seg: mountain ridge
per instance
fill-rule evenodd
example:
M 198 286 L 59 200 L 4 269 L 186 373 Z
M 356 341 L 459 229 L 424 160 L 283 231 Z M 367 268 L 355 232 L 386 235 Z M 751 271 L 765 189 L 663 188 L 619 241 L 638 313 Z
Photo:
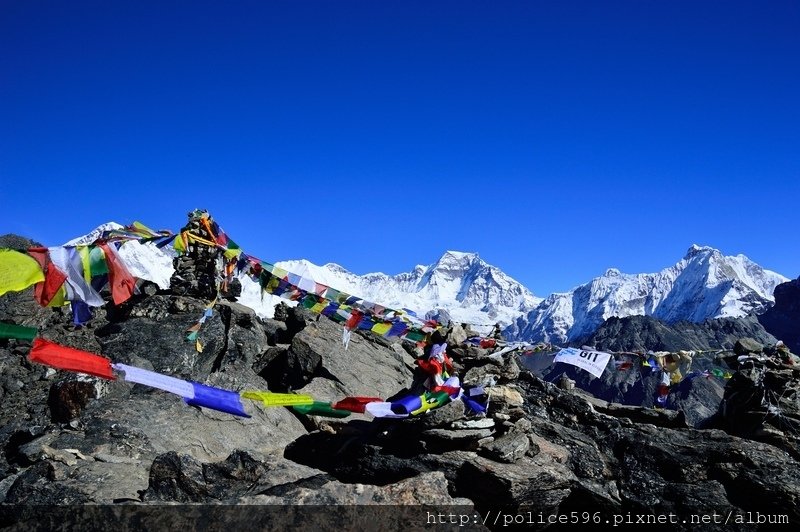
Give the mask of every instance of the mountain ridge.
M 567 292 L 551 294 L 527 316 L 518 320 L 505 331 L 509 337 L 522 340 L 564 343 L 588 336 L 610 317 L 651 316 L 670 324 L 683 320 L 698 323 L 710 318 L 741 317 L 766 310 L 774 300 L 773 293 L 776 286 L 787 281 L 786 277 L 761 267 L 743 255 L 725 256 L 715 248 L 693 244 L 682 259 L 674 265 L 655 273 L 625 274 L 611 267 L 602 275 Z

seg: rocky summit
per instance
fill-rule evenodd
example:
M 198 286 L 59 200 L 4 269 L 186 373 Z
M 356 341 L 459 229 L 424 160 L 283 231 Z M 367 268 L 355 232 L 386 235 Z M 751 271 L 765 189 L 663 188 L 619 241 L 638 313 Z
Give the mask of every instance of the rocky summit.
M 248 403 L 249 419 L 187 405 L 175 396 L 144 386 L 55 370 L 29 362 L 30 340 L 0 339 L 0 491 L 1 525 L 40 530 L 83 525 L 84 521 L 123 522 L 123 528 L 184 526 L 164 508 L 216 508 L 219 521 L 292 529 L 297 526 L 349 529 L 380 529 L 421 529 L 457 523 L 468 529 L 501 528 L 509 523 L 539 529 L 586 518 L 593 523 L 677 518 L 676 530 L 730 529 L 712 516 L 724 516 L 740 530 L 755 530 L 765 522 L 800 522 L 800 477 L 798 435 L 800 428 L 800 361 L 783 346 L 775 347 L 770 338 L 739 339 L 725 363 L 733 375 L 728 381 L 697 378 L 672 388 L 667 408 L 653 408 L 646 372 L 629 373 L 623 393 L 620 377 L 608 367 L 602 379 L 582 378 L 599 383 L 595 393 L 551 382 L 554 376 L 529 369 L 538 352 L 524 357 L 467 344 L 468 331 L 457 325 L 435 334 L 448 343 L 456 372 L 468 383 L 482 384 L 488 394 L 488 413 L 471 415 L 460 400 L 408 419 L 381 419 L 358 414 L 344 420 L 304 415 L 287 408 Z M 415 345 L 358 331 L 344 350 L 341 326 L 301 308 L 278 307 L 275 319 L 264 319 L 234 301 L 219 300 L 199 333 L 202 352 L 184 334 L 206 308 L 207 300 L 148 287 L 124 304 L 97 309 L 89 325 L 77 329 L 63 309 L 37 307 L 29 290 L 0 297 L 0 322 L 37 327 L 41 337 L 123 363 L 227 389 L 307 393 L 320 400 L 334 401 L 346 396 L 391 397 L 410 388 L 422 350 Z M 327 507 L 326 521 L 307 523 L 297 509 Z M 625 392 L 636 387 L 642 402 L 627 405 Z M 280 508 L 275 521 L 257 508 Z M 225 514 L 220 508 L 240 508 L 236 514 Z M 376 515 L 369 508 L 390 508 Z

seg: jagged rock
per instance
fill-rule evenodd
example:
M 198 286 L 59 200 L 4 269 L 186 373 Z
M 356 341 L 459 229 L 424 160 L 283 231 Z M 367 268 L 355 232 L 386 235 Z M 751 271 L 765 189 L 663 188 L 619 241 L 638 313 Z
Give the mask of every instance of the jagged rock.
M 273 346 L 282 344 L 287 345 L 292 341 L 286 325 L 283 321 L 278 321 L 271 319 L 262 319 L 261 324 L 265 333 L 267 336 L 269 345 Z
M 619 418 L 626 418 L 638 423 L 649 423 L 657 426 L 682 428 L 687 426 L 683 413 L 676 410 L 655 409 L 638 407 L 607 402 L 597 399 L 590 395 L 586 394 L 578 394 L 581 398 L 589 403 L 599 412 Z
M 43 448 L 55 440 L 56 435 L 51 433 L 37 438 L 30 442 L 19 446 L 16 455 L 23 460 L 27 464 L 32 464 L 38 462 L 47 456 Z
M 267 347 L 267 349 L 255 357 L 252 367 L 253 371 L 268 382 L 270 381 L 271 373 L 269 369 L 270 364 L 277 359 L 286 358 L 290 347 L 288 344 L 280 344 L 273 346 Z
M 506 463 L 513 463 L 519 460 L 526 454 L 530 447 L 531 443 L 527 434 L 523 432 L 519 432 L 515 430 L 497 439 L 482 448 L 481 454 L 496 461 Z
M 288 313 L 290 308 L 285 302 L 281 301 L 275 306 L 274 310 L 273 319 L 278 321 L 285 322 L 288 317 Z
M 422 432 L 421 435 L 424 439 L 431 441 L 454 443 L 458 443 L 461 448 L 470 448 L 469 442 L 476 442 L 481 439 L 486 438 L 492 435 L 492 431 L 488 429 L 470 429 L 462 430 L 440 429 L 429 429 Z
M 401 505 L 418 508 L 422 505 L 451 507 L 458 506 L 460 511 L 472 518 L 472 502 L 467 499 L 451 497 L 448 492 L 448 484 L 443 472 L 429 472 L 385 486 L 379 486 L 359 484 L 344 484 L 334 481 L 330 481 L 315 488 L 299 486 L 280 495 L 262 495 L 244 499 L 240 502 L 247 504 L 272 505 L 323 505 L 337 507 L 368 504 Z M 343 524 L 344 528 L 355 525 L 360 529 L 370 529 L 375 523 L 369 519 L 363 519 L 363 508 L 360 508 L 358 514 Z M 393 520 L 393 524 L 403 529 L 415 529 L 420 526 L 419 513 L 415 516 L 410 512 L 407 519 Z M 326 518 L 320 522 L 320 529 L 326 529 L 333 524 Z
M 233 501 L 240 497 L 262 493 L 267 494 L 277 489 L 286 490 L 292 485 L 317 485 L 329 481 L 330 477 L 322 472 L 287 460 L 275 454 L 267 455 L 260 460 L 243 451 L 236 451 L 221 462 L 203 464 L 189 456 L 172 452 L 157 456 L 150 469 L 149 485 L 143 496 L 144 501 L 167 501 L 190 502 Z
M 488 388 L 487 390 L 489 397 L 489 408 L 491 412 L 507 412 L 514 407 L 522 406 L 524 402 L 523 398 L 519 391 L 508 385 L 501 385 Z
M 293 340 L 290 353 L 304 354 L 302 360 L 319 361 L 312 373 L 311 364 L 306 364 L 305 380 L 309 383 L 298 390 L 302 393 L 307 393 L 320 400 L 335 401 L 348 396 L 365 396 L 386 398 L 404 389 L 411 384 L 411 372 L 394 349 L 372 342 L 357 334 L 353 334 L 347 349 L 341 344 L 341 326 L 325 319 L 309 323 Z
M 32 466 L 19 474 L 14 482 L 8 490 L 4 502 L 8 504 L 22 504 L 26 505 L 18 519 L 23 520 L 36 516 L 41 510 L 32 511 L 36 506 L 49 505 L 78 505 L 90 502 L 89 497 L 75 488 L 75 486 L 59 482 L 54 482 L 57 476 L 57 467 L 49 461 L 41 461 Z
M 294 390 L 302 388 L 312 380 L 320 367 L 322 363 L 322 356 L 319 349 L 313 347 L 313 340 L 309 343 L 310 334 L 297 334 L 294 338 L 286 354 L 283 367 L 278 369 L 278 373 L 283 376 L 283 380 L 277 384 L 277 388 L 283 390 Z
M 781 369 L 768 357 L 752 358 L 742 366 L 726 384 L 723 401 L 720 406 L 720 413 L 724 426 L 730 433 L 767 442 L 785 449 L 799 459 L 800 429 L 800 369 Z
M 79 451 L 75 452 L 70 452 L 66 450 L 54 449 L 46 445 L 42 445 L 42 451 L 45 457 L 62 463 L 68 466 L 75 466 L 78 462 L 78 455 L 82 455 Z M 84 455 L 82 459 L 87 459 Z
M 520 368 L 516 361 L 515 357 L 508 357 L 499 364 L 497 361 L 491 360 L 483 364 L 474 366 L 465 373 L 463 382 L 467 383 L 488 386 L 494 383 L 508 383 L 513 381 L 519 376 Z
M 216 308 L 220 313 L 227 329 L 226 348 L 224 354 L 215 363 L 216 367 L 235 365 L 239 363 L 252 366 L 256 357 L 265 351 L 269 346 L 269 339 L 254 311 L 247 307 L 232 302 L 222 301 Z
M 44 505 L 125 501 L 156 503 L 194 502 L 237 504 L 285 504 L 289 516 L 293 504 L 478 504 L 477 510 L 495 505 L 547 514 L 601 510 L 608 515 L 664 513 L 706 514 L 709 509 L 779 513 L 799 519 L 800 475 L 792 432 L 800 429 L 798 374 L 785 364 L 777 349 L 762 351 L 767 359 L 759 374 L 742 372 L 739 398 L 758 398 L 765 403 L 742 402 L 745 417 L 756 411 L 763 421 L 745 435 L 770 444 L 741 439 L 718 430 L 686 429 L 684 419 L 698 426 L 712 406 L 717 380 L 696 379 L 688 390 L 675 388 L 669 402 L 698 415 L 696 419 L 675 411 L 616 405 L 587 397 L 577 389 L 570 394 L 510 364 L 496 366 L 488 351 L 459 345 L 450 350 L 465 375 L 494 375 L 510 383 L 490 388 L 489 417 L 467 418 L 461 400 L 413 419 L 364 421 L 362 416 L 322 424 L 328 432 L 307 432 L 310 423 L 288 410 L 245 401 L 250 420 L 187 405 L 175 395 L 119 380 L 114 382 L 86 380 L 96 391 L 69 423 L 51 422 L 46 399 L 54 374 L 24 360 L 30 343 L 0 340 L 0 370 L 3 398 L 0 419 L 0 501 Z M 415 348 L 362 332 L 354 334 L 347 352 L 342 348 L 341 326 L 298 309 L 286 310 L 283 322 L 264 321 L 234 303 L 219 303 L 200 331 L 203 353 L 184 340 L 186 329 L 200 318 L 208 301 L 182 296 L 146 293 L 104 315 L 100 311 L 95 325 L 74 332 L 67 314 L 52 309 L 14 310 L 0 297 L 0 319 L 6 319 L 5 310 L 42 328 L 48 338 L 142 367 L 236 391 L 303 384 L 302 391 L 328 402 L 350 395 L 390 396 L 409 392 Z M 601 389 L 648 397 L 651 376 L 644 371 L 594 379 Z M 460 333 L 455 325 L 445 332 L 451 340 Z
M 762 353 L 763 345 L 754 340 L 750 338 L 740 338 L 736 343 L 733 349 L 735 354 L 741 356 L 745 356 L 752 353 Z
M 682 412 L 687 425 L 694 428 L 709 428 L 714 426 L 718 420 L 718 412 L 724 393 L 724 387 L 716 377 L 697 376 L 692 378 L 686 378 L 671 390 L 667 402 L 667 407 Z
M 54 422 L 67 422 L 74 418 L 79 416 L 90 400 L 92 398 L 96 397 L 96 389 L 93 382 L 82 380 L 71 380 L 54 383 L 50 389 L 48 402 Z
M 775 304 L 757 319 L 771 335 L 783 341 L 792 352 L 800 355 L 800 329 L 797 325 L 800 321 L 800 276 L 796 279 L 779 285 L 774 290 Z
M 186 342 L 186 330 L 196 324 L 205 311 L 205 303 L 195 299 L 157 295 L 133 304 L 132 313 L 136 314 L 140 309 L 146 313 L 153 311 L 157 317 L 131 317 L 120 322 L 107 324 L 96 331 L 101 347 L 100 353 L 115 362 L 130 364 L 134 356 L 149 361 L 155 371 L 178 377 L 201 381 L 209 374 L 220 367 L 228 345 L 228 335 L 220 312 L 216 312 L 202 324 L 198 337 L 203 349 L 202 353 L 198 353 L 194 342 Z
M 450 425 L 455 422 L 464 418 L 466 414 L 466 410 L 462 401 L 452 401 L 441 407 L 427 412 L 411 421 L 423 429 L 441 427 L 446 425 Z
M 463 327 L 458 324 L 454 324 L 451 328 L 445 340 L 450 346 L 457 346 L 465 343 L 467 339 L 467 334 Z
M 288 309 L 286 319 L 284 320 L 287 327 L 287 335 L 292 339 L 310 323 L 319 321 L 320 315 L 314 315 L 302 307 L 296 306 Z
M 543 468 L 532 458 L 524 457 L 513 464 L 504 464 L 482 457 L 468 461 L 459 469 L 456 483 L 459 487 L 459 493 L 486 506 L 516 507 L 522 504 L 546 513 L 555 511 L 558 507 L 570 494 L 573 475 L 564 466 Z
M 477 363 L 484 363 L 484 359 L 488 357 L 490 353 L 489 350 L 468 344 L 453 346 L 448 345 L 448 352 L 452 355 L 454 359 L 466 364 L 472 363 L 474 361 Z
M 485 418 L 461 421 L 456 421 L 451 424 L 451 428 L 459 430 L 462 429 L 492 429 L 495 425 L 495 421 L 493 418 L 487 417 Z

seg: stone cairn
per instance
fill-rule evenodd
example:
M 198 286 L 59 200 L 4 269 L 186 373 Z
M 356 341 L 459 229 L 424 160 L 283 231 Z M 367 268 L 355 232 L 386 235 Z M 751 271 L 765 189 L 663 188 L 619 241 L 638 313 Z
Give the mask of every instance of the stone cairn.
M 218 264 L 220 255 L 220 249 L 190 240 L 185 252 L 173 260 L 174 272 L 170 280 L 170 289 L 173 294 L 197 297 L 202 299 L 211 300 L 217 297 Z M 210 234 L 201 220 L 205 216 L 211 221 L 206 210 L 196 210 L 188 213 L 189 222 L 180 230 L 197 236 L 205 240 L 214 241 L 214 236 Z M 177 238 L 181 238 L 180 234 Z

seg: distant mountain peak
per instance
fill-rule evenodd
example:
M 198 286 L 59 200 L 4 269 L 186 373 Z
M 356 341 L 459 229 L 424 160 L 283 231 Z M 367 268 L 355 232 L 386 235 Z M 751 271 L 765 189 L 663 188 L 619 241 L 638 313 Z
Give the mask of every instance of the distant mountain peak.
M 696 244 L 692 244 L 687 251 L 684 258 L 688 260 L 698 255 L 703 254 L 716 252 L 721 255 L 718 249 L 708 246 L 704 246 Z
M 454 251 L 446 251 L 438 260 L 435 264 L 444 265 L 459 265 L 463 267 L 467 267 L 473 264 L 479 263 L 484 264 L 477 253 Z
M 443 256 L 451 256 L 458 259 L 478 259 L 480 255 L 476 252 L 464 252 L 452 250 L 447 250 Z
M 535 341 L 570 342 L 589 335 L 610 317 L 651 316 L 668 323 L 686 321 L 698 323 L 711 318 L 742 317 L 748 314 L 764 312 L 774 301 L 773 294 L 776 286 L 786 281 L 785 277 L 761 267 L 743 255 L 725 256 L 716 248 L 694 244 L 680 262 L 657 273 L 629 275 L 622 274 L 615 268 L 609 268 L 603 275 L 564 294 L 552 294 L 523 319 L 518 321 L 508 332 L 512 338 Z
M 104 232 L 123 228 L 124 226 L 114 221 L 110 221 L 100 225 L 85 235 L 71 240 L 63 244 L 65 246 L 76 246 L 89 244 L 101 237 Z

